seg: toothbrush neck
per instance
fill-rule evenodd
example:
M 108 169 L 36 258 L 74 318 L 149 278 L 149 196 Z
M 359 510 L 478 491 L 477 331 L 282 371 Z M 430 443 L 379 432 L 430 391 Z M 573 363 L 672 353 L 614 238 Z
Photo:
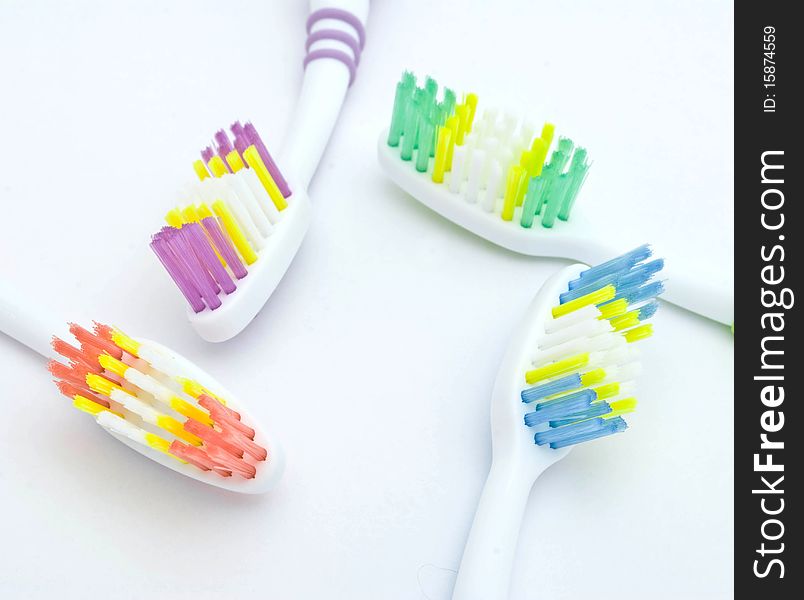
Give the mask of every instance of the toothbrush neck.
M 317 168 L 337 121 L 349 86 L 353 83 L 360 60 L 366 37 L 364 26 L 369 12 L 369 0 L 310 0 L 310 13 L 306 25 L 308 36 L 306 44 L 307 53 L 303 62 L 305 70 L 301 92 L 288 128 L 281 154 L 281 165 L 289 174 L 295 185 L 301 185 L 306 189 Z

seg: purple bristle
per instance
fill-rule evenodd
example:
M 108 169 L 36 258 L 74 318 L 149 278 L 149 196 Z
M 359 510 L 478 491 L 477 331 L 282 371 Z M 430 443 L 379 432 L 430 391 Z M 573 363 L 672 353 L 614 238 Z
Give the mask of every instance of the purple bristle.
M 221 129 L 216 132 L 214 137 L 215 141 L 217 155 L 219 156 L 228 170 L 231 171 L 227 162 L 226 157 L 233 149 L 233 147 L 225 131 Z
M 203 227 L 197 223 L 194 223 L 183 226 L 181 230 L 187 230 L 187 237 L 190 244 L 203 265 L 205 265 L 208 272 L 214 280 L 226 294 L 230 294 L 236 290 L 236 285 L 226 270 L 221 263 L 212 247 Z
M 291 191 L 286 181 L 271 156 L 252 123 L 247 122 L 243 128 L 244 133 L 249 143 L 255 146 L 263 162 L 283 196 L 286 198 L 290 196 Z
M 201 151 L 201 156 L 205 164 L 206 164 L 213 158 L 214 154 L 214 152 L 211 147 L 208 146 Z
M 231 125 L 230 128 L 234 136 L 234 146 L 237 151 L 242 156 L 249 145 L 248 139 L 243 129 L 242 124 L 238 121 L 237 121 Z
M 207 217 L 201 220 L 201 223 L 213 242 L 217 250 L 237 279 L 241 279 L 246 276 L 248 272 L 246 268 L 240 260 L 228 238 L 221 229 L 217 221 L 214 217 Z
M 238 279 L 245 277 L 248 271 L 239 258 L 234 248 L 215 217 L 207 217 L 199 223 L 185 223 L 179 228 L 165 227 L 152 236 L 151 247 L 196 314 L 207 308 L 214 310 L 220 307 L 223 301 L 217 295 L 222 291 L 229 295 L 238 289 L 232 275 Z M 220 256 L 224 259 L 229 270 L 221 263 Z
M 182 264 L 176 255 L 170 242 L 171 238 L 177 230 L 171 227 L 165 227 L 154 235 L 150 246 L 183 294 L 196 314 L 206 308 L 200 294 L 190 279 L 185 273 Z
M 189 228 L 185 226 L 175 231 L 177 233 L 170 238 L 177 258 L 182 265 L 185 273 L 206 303 L 208 307 L 214 310 L 220 306 L 221 302 L 217 294 L 217 287 L 200 259 L 195 253 L 189 239 Z

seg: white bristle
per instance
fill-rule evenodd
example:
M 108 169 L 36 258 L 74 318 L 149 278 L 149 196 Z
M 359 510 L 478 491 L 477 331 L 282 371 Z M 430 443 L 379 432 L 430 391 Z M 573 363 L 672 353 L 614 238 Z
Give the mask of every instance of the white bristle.
M 569 313 L 558 318 L 551 319 L 545 323 L 545 332 L 549 334 L 582 321 L 599 317 L 601 313 L 596 306 L 589 305 Z
M 222 180 L 237 197 L 246 209 L 252 221 L 262 236 L 266 237 L 272 233 L 274 229 L 272 224 L 261 208 L 258 201 L 245 181 L 236 174 L 228 174 L 223 176 Z
M 547 349 L 566 342 L 572 339 L 583 337 L 592 337 L 614 330 L 608 320 L 602 320 L 594 318 L 590 318 L 576 323 L 576 324 L 566 327 L 546 336 L 539 344 L 539 349 Z
M 486 153 L 480 149 L 476 149 L 473 153 L 471 159 L 471 164 L 469 165 L 468 180 L 465 196 L 465 200 L 470 203 L 476 202 L 479 190 L 482 167 L 485 161 Z
M 489 213 L 495 212 L 496 202 L 498 197 L 497 190 L 502 179 L 502 169 L 497 161 L 494 161 L 490 168 L 487 188 L 485 191 L 482 203 L 482 209 Z
M 449 189 L 451 193 L 456 194 L 460 191 L 461 185 L 465 176 L 466 159 L 467 150 L 465 146 L 455 146 L 453 151 L 452 164 L 452 168 L 449 177 Z

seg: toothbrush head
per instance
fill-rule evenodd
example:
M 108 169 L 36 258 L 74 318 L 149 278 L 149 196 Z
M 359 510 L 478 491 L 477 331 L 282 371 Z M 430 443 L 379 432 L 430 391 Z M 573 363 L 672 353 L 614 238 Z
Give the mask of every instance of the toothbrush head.
M 60 391 L 72 400 L 75 407 L 93 416 L 98 424 L 119 440 L 150 459 L 196 480 L 240 493 L 262 493 L 274 486 L 282 474 L 284 462 L 282 451 L 276 443 L 247 413 L 244 406 L 199 367 L 163 346 L 151 341 L 134 339 L 115 328 L 96 323 L 92 331 L 71 323 L 70 330 L 78 345 L 53 337 L 53 347 L 67 362 L 50 361 L 48 367 Z
M 214 342 L 225 341 L 240 332 L 257 314 L 278 284 L 296 253 L 309 225 L 311 214 L 309 198 L 303 189 L 290 187 L 252 124 L 236 122 L 231 126 L 233 140 L 221 129 L 214 136 L 214 146 L 204 148 L 193 166 L 199 181 L 186 187 L 181 196 L 181 205 L 166 214 L 167 225 L 152 236 L 151 248 L 188 302 L 188 319 L 202 338 Z
M 495 384 L 492 414 L 495 453 L 512 453 L 536 464 L 536 474 L 566 454 L 572 446 L 624 431 L 627 427 L 625 416 L 635 410 L 634 381 L 641 370 L 636 342 L 652 335 L 652 326 L 648 321 L 657 311 L 656 297 L 664 291 L 663 282 L 655 278 L 663 266 L 663 259 L 651 259 L 651 248 L 646 245 L 592 268 L 579 264 L 567 267 L 547 281 L 534 300 L 523 324 L 509 348 Z
M 477 116 L 478 100 L 476 94 L 465 94 L 459 103 L 454 91 L 444 87 L 439 100 L 438 85 L 429 76 L 419 87 L 413 74 L 405 72 L 397 85 L 390 126 L 381 134 L 378 144 L 378 156 L 381 167 L 394 182 L 420 202 L 453 222 L 494 243 L 520 253 L 544 256 L 564 256 L 560 240 L 568 236 L 584 239 L 589 228 L 583 220 L 567 224 L 591 164 L 586 149 L 577 145 L 568 137 L 556 137 L 553 123 L 545 123 L 538 134 L 532 122 L 490 108 Z

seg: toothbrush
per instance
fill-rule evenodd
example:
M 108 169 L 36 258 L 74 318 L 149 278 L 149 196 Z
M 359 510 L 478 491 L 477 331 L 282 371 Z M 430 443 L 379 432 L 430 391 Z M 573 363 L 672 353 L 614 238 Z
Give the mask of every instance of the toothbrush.
M 118 329 L 98 323 L 91 330 L 74 323 L 68 326 L 74 342 L 54 336 L 65 327 L 49 316 L 47 312 L 21 299 L 13 290 L 0 290 L 0 330 L 50 360 L 47 366 L 61 392 L 72 400 L 74 407 L 91 415 L 100 426 L 118 440 L 149 459 L 195 480 L 230 491 L 248 494 L 264 493 L 276 485 L 284 470 L 284 454 L 273 436 L 252 417 L 241 402 L 201 368 L 157 342 L 129 337 Z
M 369 8 L 368 0 L 311 0 L 308 20 L 304 78 L 300 95 L 287 134 L 287 142 L 278 161 L 273 158 L 252 124 L 236 122 L 230 128 L 234 140 L 221 128 L 214 136 L 214 145 L 204 149 L 193 167 L 200 181 L 184 190 L 180 199 L 183 206 L 167 213 L 167 226 L 153 236 L 151 247 L 188 302 L 187 318 L 201 337 L 214 343 L 228 340 L 244 329 L 257 314 L 273 292 L 294 258 L 310 224 L 312 208 L 306 191 L 335 125 L 349 87 L 354 80 L 365 40 L 365 25 Z
M 541 472 L 568 454 L 574 445 L 624 431 L 628 427 L 623 416 L 636 408 L 633 379 L 639 374 L 640 364 L 634 342 L 652 335 L 652 326 L 646 322 L 655 312 L 658 305 L 655 297 L 663 291 L 663 284 L 654 277 L 663 266 L 663 259 L 649 260 L 651 248 L 644 246 L 592 268 L 577 263 L 552 275 L 537 294 L 504 357 L 493 390 L 491 413 L 492 437 L 492 463 L 462 558 L 452 600 L 503 600 L 507 595 L 519 529 L 531 488 Z
M 477 235 L 514 252 L 532 256 L 567 258 L 590 264 L 616 253 L 617 249 L 601 232 L 600 224 L 589 221 L 573 210 L 590 167 L 587 151 L 563 136 L 554 141 L 554 124 L 546 123 L 537 136 L 532 123 L 492 109 L 477 117 L 477 96 L 468 93 L 460 103 L 451 89 L 445 88 L 438 100 L 438 84 L 428 77 L 420 87 L 411 73 L 405 73 L 397 85 L 390 127 L 381 133 L 378 143 L 378 159 L 383 170 L 398 186 L 430 209 Z M 733 295 L 731 290 L 690 273 L 673 273 L 663 299 L 714 320 L 729 325 L 733 324 Z

